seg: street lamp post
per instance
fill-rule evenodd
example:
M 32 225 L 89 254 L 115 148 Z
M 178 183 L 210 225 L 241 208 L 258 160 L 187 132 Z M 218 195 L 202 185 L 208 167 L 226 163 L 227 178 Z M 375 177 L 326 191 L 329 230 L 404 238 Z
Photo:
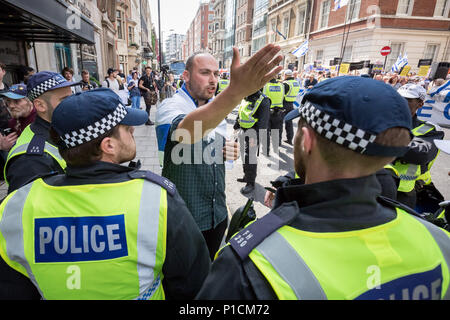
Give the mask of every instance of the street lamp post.
M 161 38 L 161 27 L 160 10 L 160 0 L 158 0 L 158 16 L 159 34 L 159 67 L 161 72 L 162 59 L 162 55 Z

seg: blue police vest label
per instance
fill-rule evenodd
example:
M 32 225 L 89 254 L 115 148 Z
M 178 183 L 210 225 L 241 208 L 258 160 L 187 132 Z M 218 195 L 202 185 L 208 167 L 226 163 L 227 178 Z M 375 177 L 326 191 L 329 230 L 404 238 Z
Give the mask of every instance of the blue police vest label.
M 281 87 L 279 86 L 270 86 L 269 89 L 269 91 L 274 92 L 281 92 Z
M 92 261 L 113 259 L 126 256 L 128 255 L 124 216 L 122 215 L 91 217 L 39 218 L 35 220 L 35 228 L 34 232 L 35 240 L 35 263 L 61 262 Z
M 380 285 L 380 288 L 374 288 L 357 297 L 355 300 L 437 300 L 441 299 L 442 284 L 443 280 L 441 266 L 441 265 L 432 270 L 426 272 L 409 275 Z

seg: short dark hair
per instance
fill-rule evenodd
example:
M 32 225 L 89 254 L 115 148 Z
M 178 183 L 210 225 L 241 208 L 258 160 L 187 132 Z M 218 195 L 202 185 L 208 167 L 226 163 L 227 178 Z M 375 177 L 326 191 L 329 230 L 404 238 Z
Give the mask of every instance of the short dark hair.
M 81 73 L 82 75 L 89 74 L 89 71 L 87 70 L 82 70 Z
M 100 160 L 102 153 L 100 146 L 103 139 L 114 136 L 115 138 L 120 136 L 119 128 L 119 124 L 113 128 L 99 137 L 81 145 L 71 148 L 67 148 L 56 131 L 51 127 L 50 134 L 51 138 L 58 147 L 59 153 L 69 166 L 76 167 L 82 167 L 89 166 Z
M 65 72 L 70 72 L 73 76 L 74 74 L 74 70 L 72 68 L 66 67 L 62 69 L 61 73 L 63 76 Z
M 6 69 L 6 64 L 5 64 L 1 62 L 0 63 L 0 68 L 4 70 Z

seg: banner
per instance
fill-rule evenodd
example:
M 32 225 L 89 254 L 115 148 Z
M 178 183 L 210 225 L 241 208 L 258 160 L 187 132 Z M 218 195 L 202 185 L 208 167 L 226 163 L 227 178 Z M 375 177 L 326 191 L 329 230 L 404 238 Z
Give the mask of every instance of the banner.
M 342 74 L 348 74 L 348 73 L 350 69 L 350 64 L 346 63 L 342 63 L 340 66 L 340 70 L 339 73 Z
M 298 58 L 305 55 L 308 51 L 309 42 L 307 39 L 302 45 L 292 52 L 292 54 L 296 56 Z
M 407 65 L 408 66 L 405 66 L 402 70 L 400 74 L 400 76 L 407 76 L 410 70 L 411 70 L 411 66 Z
M 423 107 L 418 110 L 417 113 L 418 118 L 423 121 L 428 121 L 446 128 L 450 128 L 450 81 L 447 81 L 445 84 L 429 93 Z
M 420 65 L 419 71 L 417 75 L 422 77 L 426 77 L 428 74 L 430 67 L 429 65 L 422 65 L 421 67 Z

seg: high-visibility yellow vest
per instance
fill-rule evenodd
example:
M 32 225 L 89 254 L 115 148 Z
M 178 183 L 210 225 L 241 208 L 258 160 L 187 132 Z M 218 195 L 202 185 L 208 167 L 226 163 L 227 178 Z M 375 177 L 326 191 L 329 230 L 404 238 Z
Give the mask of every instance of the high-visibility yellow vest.
M 41 179 L 37 180 L 11 193 L 0 206 L 0 255 L 7 264 L 30 279 L 44 299 L 165 299 L 162 283 L 163 277 L 162 269 L 166 252 L 167 191 L 156 184 L 141 178 L 119 183 L 66 186 L 50 186 Z
M 284 87 L 282 83 L 275 83 L 269 82 L 264 86 L 263 90 L 263 94 L 267 96 L 271 101 L 271 108 L 282 108 L 283 106 L 284 92 Z
M 229 84 L 229 80 L 227 79 L 220 79 L 218 82 L 218 93 L 222 92 L 226 88 L 227 88 Z
M 257 118 L 254 118 L 254 115 L 258 109 L 265 96 L 261 94 L 257 101 L 253 102 L 242 100 L 241 104 L 239 108 L 239 120 L 238 120 L 241 127 L 247 129 L 253 127 L 258 120 Z
M 430 170 L 440 151 L 438 151 L 437 155 L 433 160 L 428 163 L 426 171 L 422 172 L 423 168 L 419 165 L 404 163 L 400 161 L 396 161 L 393 165 L 399 174 L 400 180 L 398 191 L 403 192 L 410 192 L 414 189 L 416 181 L 421 180 L 426 184 L 431 184 L 431 174 Z M 436 128 L 433 125 L 428 123 L 425 123 L 415 128 L 411 131 L 414 136 L 422 136 Z
M 390 222 L 370 228 L 352 231 L 319 233 L 304 231 L 288 226 L 283 226 L 269 236 L 248 254 L 250 258 L 268 282 L 279 299 L 319 300 L 324 299 L 334 300 L 357 299 L 450 299 L 449 280 L 450 249 L 449 244 L 450 234 L 444 230 L 397 208 L 397 217 Z
M 42 150 L 35 150 L 36 147 L 30 146 L 32 141 L 35 136 L 29 125 L 24 130 L 17 140 L 15 145 L 13 147 L 9 152 L 7 158 L 4 168 L 4 178 L 5 182 L 9 184 L 6 174 L 8 163 L 15 157 L 26 153 L 30 154 L 42 152 Z M 67 166 L 65 161 L 60 155 L 57 147 L 53 145 L 46 141 L 44 147 L 44 152 L 48 153 L 54 159 L 55 159 L 62 169 L 65 170 L 66 166 Z
M 286 94 L 284 99 L 288 102 L 294 102 L 296 99 L 300 91 L 300 85 L 298 81 L 294 79 L 289 79 L 291 80 L 286 80 L 285 83 L 288 84 L 289 88 L 289 90 Z

